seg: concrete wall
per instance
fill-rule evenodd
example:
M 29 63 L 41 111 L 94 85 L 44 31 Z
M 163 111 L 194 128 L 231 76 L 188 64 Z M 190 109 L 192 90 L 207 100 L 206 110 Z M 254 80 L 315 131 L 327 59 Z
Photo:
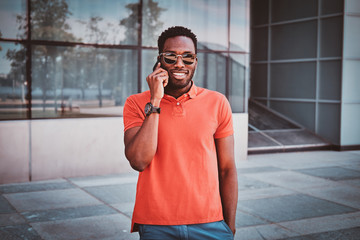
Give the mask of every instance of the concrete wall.
M 123 118 L 64 119 L 20 121 L 6 121 L 0 122 L 0 183 L 8 183 L 33 181 L 58 178 L 120 173 L 133 171 L 129 165 L 124 155 L 123 132 Z M 248 114 L 234 114 L 235 144 L 236 161 L 246 160 L 247 154 Z

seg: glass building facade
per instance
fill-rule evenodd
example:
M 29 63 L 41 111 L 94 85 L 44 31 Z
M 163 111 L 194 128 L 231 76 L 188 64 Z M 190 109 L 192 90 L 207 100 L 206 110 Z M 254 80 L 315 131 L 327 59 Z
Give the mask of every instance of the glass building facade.
M 66 118 L 116 116 L 122 116 L 122 106 L 129 95 L 147 90 L 146 76 L 150 73 L 157 56 L 157 37 L 166 28 L 177 25 L 188 27 L 198 36 L 198 67 L 193 81 L 199 86 L 218 91 L 227 96 L 235 113 L 247 112 L 247 85 L 249 58 L 249 0 L 243 0 L 127 0 L 104 0 L 100 1 L 74 0 L 2 0 L 0 4 L 0 120 Z
M 360 126 L 358 122 L 360 115 L 360 83 L 359 79 L 360 59 L 360 0 L 252 0 L 251 8 L 251 98 L 294 121 L 333 144 L 339 149 L 360 149 Z

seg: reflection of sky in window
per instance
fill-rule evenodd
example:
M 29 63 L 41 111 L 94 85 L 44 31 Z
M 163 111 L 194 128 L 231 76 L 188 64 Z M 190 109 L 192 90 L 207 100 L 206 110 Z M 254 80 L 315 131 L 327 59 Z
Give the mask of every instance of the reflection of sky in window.
M 137 0 L 104 0 L 100 1 L 100 0 L 95 1 L 95 0 L 90 1 L 86 0 L 67 0 L 69 11 L 73 14 L 69 16 L 68 22 L 71 27 L 70 32 L 74 34 L 77 38 L 81 38 L 85 42 L 90 42 L 91 40 L 89 37 L 90 32 L 87 29 L 86 23 L 87 24 L 91 17 L 100 17 L 104 19 L 98 25 L 101 30 L 106 32 L 107 36 L 107 41 L 99 43 L 118 44 L 124 37 L 124 27 L 119 25 L 120 20 L 129 16 L 130 12 L 126 7 L 127 4 L 132 3 L 137 3 Z M 86 24 L 82 24 L 82 22 Z
M 231 3 L 231 15 L 230 32 L 231 50 L 238 51 L 244 51 L 249 52 L 249 0 L 233 0 Z
M 159 0 L 160 6 L 166 9 L 163 13 L 162 11 L 161 20 L 164 24 L 164 29 L 165 29 L 171 26 L 180 25 L 190 28 L 198 37 L 199 42 L 204 42 L 220 45 L 215 48 L 226 49 L 228 40 L 227 31 L 227 1 L 213 0 L 186 0 L 182 1 L 170 0 Z
M 16 21 L 16 15 L 20 15 L 24 16 L 26 12 L 26 4 L 25 0 L 20 1 L 18 0 L 0 0 L 0 30 L 2 34 L 2 37 L 11 38 L 16 38 L 16 36 L 19 32 L 18 30 L 19 26 Z
M 0 42 L 0 45 L 2 49 L 0 52 L 0 74 L 7 74 L 10 72 L 11 66 L 10 67 L 11 62 L 6 58 L 6 54 L 9 49 L 12 50 L 14 49 L 19 50 L 21 49 L 21 45 L 16 45 L 12 43 L 8 43 Z
M 150 39 L 147 35 L 151 34 L 157 36 L 165 29 L 171 26 L 182 25 L 191 28 L 198 37 L 199 42 L 205 43 L 207 47 L 214 49 L 223 50 L 227 49 L 228 39 L 227 26 L 228 22 L 227 1 L 221 0 L 153 0 L 159 3 L 159 7 L 166 9 L 161 12 L 160 20 L 163 24 L 163 28 L 155 32 L 149 33 L 143 28 L 143 44 L 156 47 L 156 41 L 147 43 L 146 39 Z M 68 22 L 71 28 L 69 31 L 77 38 L 85 42 L 97 42 L 90 38 L 90 32 L 87 25 L 86 25 L 91 17 L 102 17 L 103 19 L 98 25 L 100 30 L 104 32 L 106 39 L 97 43 L 114 44 L 119 44 L 124 38 L 125 27 L 119 25 L 120 20 L 129 16 L 130 10 L 125 7 L 130 3 L 138 3 L 140 0 L 67 0 L 69 10 L 72 14 L 68 16 Z M 248 51 L 248 15 L 248 0 L 233 0 L 231 3 L 231 50 Z M 0 0 L 0 29 L 4 37 L 15 38 L 18 33 L 18 26 L 16 23 L 16 14 L 25 14 L 26 8 L 26 0 Z M 144 0 L 144 6 L 147 5 L 148 0 Z

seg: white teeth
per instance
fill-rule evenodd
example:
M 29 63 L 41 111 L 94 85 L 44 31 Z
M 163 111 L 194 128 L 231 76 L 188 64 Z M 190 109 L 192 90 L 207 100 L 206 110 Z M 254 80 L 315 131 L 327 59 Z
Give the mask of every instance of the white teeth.
M 184 73 L 173 73 L 173 75 L 178 76 L 184 76 L 186 74 Z

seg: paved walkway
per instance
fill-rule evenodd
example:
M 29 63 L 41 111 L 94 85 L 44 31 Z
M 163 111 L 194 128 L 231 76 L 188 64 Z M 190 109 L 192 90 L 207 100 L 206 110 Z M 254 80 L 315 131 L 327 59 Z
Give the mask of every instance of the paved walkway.
M 343 152 L 323 151 L 313 152 L 289 153 L 254 155 L 248 156 L 248 161 L 244 161 L 238 164 L 239 191 L 239 198 L 237 216 L 237 233 L 235 239 L 245 240 L 250 239 L 282 239 L 293 240 L 322 239 L 331 240 L 335 239 L 348 240 L 360 239 L 360 151 Z M 62 239 L 66 240 L 77 239 L 99 239 L 103 240 L 138 239 L 138 233 L 130 234 L 130 218 L 134 202 L 137 173 L 65 179 L 18 184 L 0 185 L 0 239 Z

